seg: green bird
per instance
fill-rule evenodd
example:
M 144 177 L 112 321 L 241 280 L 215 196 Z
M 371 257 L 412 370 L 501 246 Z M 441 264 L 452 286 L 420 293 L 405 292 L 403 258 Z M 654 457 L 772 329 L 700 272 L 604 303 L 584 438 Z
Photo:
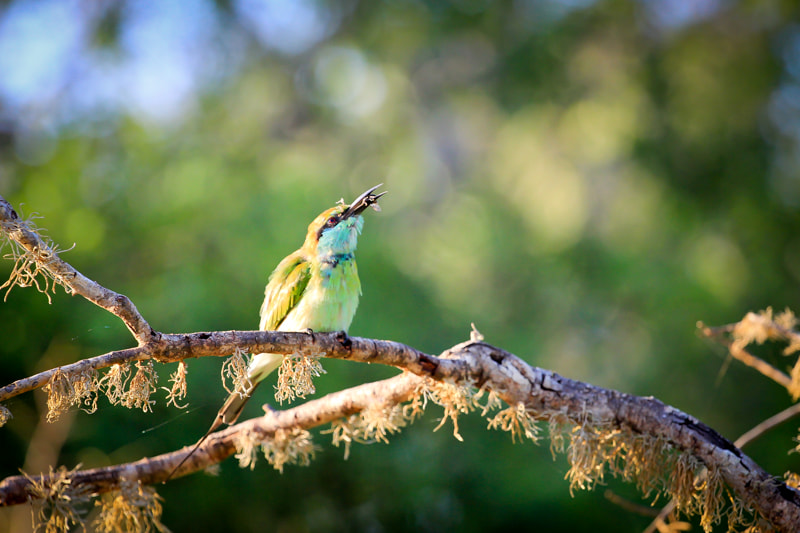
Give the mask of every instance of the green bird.
M 302 247 L 282 260 L 271 274 L 265 289 L 265 296 L 260 312 L 259 330 L 332 332 L 348 330 L 357 309 L 361 288 L 354 254 L 363 224 L 362 212 L 369 207 L 379 210 L 378 199 L 386 193 L 373 194 L 380 184 L 364 192 L 349 205 L 341 203 L 322 212 L 310 224 Z M 245 391 L 232 393 L 217 414 L 210 428 L 172 473 L 177 470 L 210 434 L 224 424 L 230 425 L 236 422 L 244 406 L 260 383 L 281 364 L 284 356 L 280 354 L 261 353 L 253 356 L 248 366 L 247 375 L 250 385 Z
M 323 211 L 310 224 L 302 247 L 282 260 L 271 274 L 265 289 L 265 297 L 261 307 L 259 329 L 266 331 L 310 331 L 318 332 L 347 331 L 356 312 L 361 290 L 354 253 L 357 246 L 357 240 L 364 223 L 361 213 L 371 205 L 378 210 L 377 200 L 386 193 L 372 194 L 381 184 L 366 191 L 349 205 L 341 204 Z M 280 354 L 262 353 L 254 356 L 248 367 L 249 388 L 242 394 L 233 392 L 218 413 L 210 432 L 222 425 L 234 423 L 255 389 L 266 377 L 280 366 L 284 356 Z

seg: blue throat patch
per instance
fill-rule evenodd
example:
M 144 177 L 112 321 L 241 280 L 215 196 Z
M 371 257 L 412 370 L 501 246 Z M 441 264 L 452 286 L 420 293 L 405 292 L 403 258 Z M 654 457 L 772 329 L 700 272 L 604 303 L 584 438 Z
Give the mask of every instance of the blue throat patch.
M 325 266 L 332 268 L 336 268 L 340 262 L 348 261 L 354 258 L 354 253 L 342 253 L 340 254 L 334 254 L 326 256 L 321 259 L 321 263 Z

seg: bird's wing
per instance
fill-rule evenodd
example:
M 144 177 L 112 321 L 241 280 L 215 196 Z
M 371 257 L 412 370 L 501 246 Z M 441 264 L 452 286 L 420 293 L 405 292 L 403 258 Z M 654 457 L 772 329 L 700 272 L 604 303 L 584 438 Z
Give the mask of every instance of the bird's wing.
M 311 269 L 310 264 L 300 253 L 296 252 L 285 258 L 276 268 L 271 275 L 265 290 L 265 298 L 260 311 L 260 330 L 276 330 L 281 323 L 292 309 L 299 301 L 311 277 Z

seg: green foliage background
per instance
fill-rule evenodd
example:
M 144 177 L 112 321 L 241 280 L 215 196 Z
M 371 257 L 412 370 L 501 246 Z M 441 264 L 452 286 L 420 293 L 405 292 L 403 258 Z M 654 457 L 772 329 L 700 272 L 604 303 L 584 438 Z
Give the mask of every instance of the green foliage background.
M 789 404 L 786 393 L 736 362 L 724 371 L 725 351 L 696 337 L 695 323 L 733 323 L 751 309 L 798 307 L 800 171 L 800 33 L 795 2 L 772 0 L 686 2 L 624 1 L 301 2 L 290 20 L 316 20 L 317 36 L 303 47 L 279 32 L 261 33 L 245 2 L 198 2 L 192 3 L 210 22 L 183 43 L 207 74 L 177 100 L 167 71 L 143 70 L 115 85 L 118 98 L 80 109 L 94 81 L 54 63 L 55 87 L 37 86 L 22 102 L 0 91 L 0 193 L 36 221 L 61 248 L 76 247 L 61 256 L 92 279 L 131 298 L 153 327 L 165 333 L 256 328 L 266 277 L 278 261 L 301 244 L 308 223 L 318 212 L 381 181 L 388 191 L 379 214 L 369 212 L 357 255 L 364 294 L 350 334 L 400 341 L 434 354 L 466 339 L 472 321 L 490 342 L 566 376 L 640 395 L 652 395 L 701 419 L 731 439 Z M 444 429 L 432 434 L 439 412 L 432 407 L 427 417 L 391 440 L 391 445 L 355 446 L 347 462 L 324 434 L 314 437 L 322 450 L 309 468 L 289 467 L 282 476 L 262 461 L 252 473 L 225 462 L 219 476 L 195 475 L 158 488 L 165 501 L 164 522 L 174 531 L 488 531 L 515 528 L 548 531 L 639 531 L 649 522 L 612 505 L 600 490 L 569 496 L 564 457 L 552 460 L 547 446 L 513 445 L 508 435 L 488 431 L 477 415 L 462 421 L 463 444 Z M 96 415 L 77 412 L 57 461 L 91 468 L 165 452 L 192 442 L 206 429 L 225 394 L 218 378 L 220 359 L 190 361 L 188 412 L 158 404 L 150 414 L 110 407 L 104 398 Z M 57 365 L 133 345 L 120 321 L 89 303 L 57 291 L 52 304 L 31 289 L 15 289 L 0 306 L 0 374 L 3 384 Z M 144 11 L 151 20 L 187 25 L 173 4 L 121 3 L 79 12 L 89 25 L 82 45 L 65 62 L 102 54 L 111 65 L 130 61 L 125 29 Z M 41 417 L 36 392 L 5 403 L 16 416 L 0 433 L 2 476 L 13 475 L 26 461 L 27 445 Z M 796 455 L 787 455 L 797 426 L 789 423 L 745 450 L 775 475 L 800 468 Z M 328 374 L 317 380 L 320 394 L 393 374 L 393 370 L 326 360 Z M 34 2 L 17 1 L 0 8 L 0 44 L 19 10 L 42 17 Z M 143 83 L 153 86 L 153 107 L 130 101 L 128 91 Z M 266 388 L 244 415 L 256 416 L 271 398 Z M 143 46 L 156 57 L 172 53 L 155 37 Z M 782 369 L 791 364 L 769 346 L 761 354 Z M 636 499 L 632 487 L 612 483 L 610 489 Z M 157 365 L 163 386 L 175 365 Z M 10 527 L 10 511 L 2 510 L 0 530 Z M 0 263 L 3 278 L 13 265 Z

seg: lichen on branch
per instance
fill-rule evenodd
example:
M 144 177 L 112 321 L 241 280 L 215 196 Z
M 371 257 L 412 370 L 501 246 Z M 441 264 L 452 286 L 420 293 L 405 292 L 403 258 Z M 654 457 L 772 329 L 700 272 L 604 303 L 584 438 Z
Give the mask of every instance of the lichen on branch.
M 0 291 L 5 290 L 3 301 L 7 300 L 9 294 L 14 287 L 33 287 L 47 297 L 48 303 L 52 303 L 51 293 L 55 294 L 56 285 L 62 285 L 69 295 L 73 292 L 66 280 L 54 271 L 51 267 L 59 252 L 58 247 L 52 240 L 41 235 L 42 230 L 37 228 L 33 220 L 40 217 L 34 213 L 26 220 L 19 219 L 18 221 L 0 222 L 0 226 L 4 230 L 0 237 L 0 253 L 7 247 L 11 251 L 2 257 L 12 261 L 14 265 L 8 278 L 0 287 Z M 11 234 L 18 234 L 23 232 L 23 227 L 44 246 L 38 244 L 28 247 L 11 238 Z
M 354 387 L 240 423 L 211 435 L 184 464 L 192 447 L 129 464 L 86 470 L 60 470 L 39 476 L 12 476 L 0 482 L 0 505 L 13 505 L 33 499 L 45 502 L 39 512 L 41 523 L 53 523 L 62 528 L 82 524 L 83 514 L 64 502 L 82 502 L 85 495 L 119 492 L 125 500 L 117 504 L 119 494 L 106 497 L 111 503 L 105 515 L 115 520 L 151 518 L 152 527 L 160 529 L 160 503 L 149 485 L 215 465 L 234 454 L 243 466 L 251 468 L 259 451 L 280 472 L 288 463 L 308 464 L 315 454 L 310 429 L 331 423 L 334 444 L 344 443 L 346 455 L 352 442 L 388 442 L 388 437 L 418 417 L 429 401 L 444 408 L 437 430 L 450 420 L 455 438 L 462 440 L 458 417 L 480 409 L 491 427 L 510 432 L 512 440 L 538 440 L 537 420 L 549 425 L 552 451 L 566 454 L 569 464 L 567 476 L 571 490 L 591 489 L 611 474 L 634 483 L 645 496 L 665 495 L 674 498 L 683 512 L 698 515 L 705 530 L 727 517 L 729 526 L 765 519 L 781 531 L 800 524 L 800 493 L 769 475 L 734 445 L 692 417 L 651 398 L 641 398 L 571 380 L 544 369 L 532 367 L 517 357 L 484 342 L 479 334 L 436 357 L 395 342 L 347 337 L 344 333 L 309 334 L 285 332 L 207 332 L 187 334 L 165 334 L 152 330 L 129 299 L 88 279 L 58 257 L 54 249 L 0 197 L 0 230 L 33 262 L 19 269 L 15 279 L 27 280 L 36 269 L 121 318 L 140 344 L 136 348 L 117 351 L 31 376 L 0 389 L 0 400 L 40 387 L 48 387 L 51 417 L 77 404 L 92 411 L 101 392 L 112 402 L 149 411 L 157 384 L 153 360 L 170 363 L 192 357 L 234 355 L 229 363 L 235 391 L 240 389 L 246 353 L 276 353 L 286 355 L 278 389 L 285 400 L 314 393 L 312 378 L 323 372 L 317 354 L 358 362 L 387 364 L 405 370 L 395 378 Z M 773 318 L 771 312 L 751 316 L 723 332 L 732 335 L 731 346 L 744 354 L 746 344 L 780 337 L 790 343 L 784 352 L 790 356 L 800 350 L 795 317 L 785 313 Z M 182 393 L 186 368 L 180 365 L 168 392 L 173 400 Z M 791 383 L 800 370 L 793 370 L 791 377 L 773 368 L 768 370 L 792 392 Z M 141 501 L 142 517 L 125 502 Z M 97 370 L 110 366 L 111 370 L 98 380 Z M 501 399 L 507 407 L 490 416 Z M 732 504 L 723 508 L 725 498 Z
M 31 220 L 24 220 L 18 215 L 9 202 L 0 195 L 0 252 L 7 244 L 12 252 L 6 256 L 16 262 L 9 279 L 0 288 L 7 288 L 6 294 L 15 286 L 33 286 L 47 295 L 49 301 L 56 284 L 62 285 L 69 294 L 78 294 L 120 318 L 141 345 L 153 340 L 155 333 L 128 298 L 112 291 L 87 278 L 58 256 L 58 246 L 48 239 L 41 236 L 40 231 Z

